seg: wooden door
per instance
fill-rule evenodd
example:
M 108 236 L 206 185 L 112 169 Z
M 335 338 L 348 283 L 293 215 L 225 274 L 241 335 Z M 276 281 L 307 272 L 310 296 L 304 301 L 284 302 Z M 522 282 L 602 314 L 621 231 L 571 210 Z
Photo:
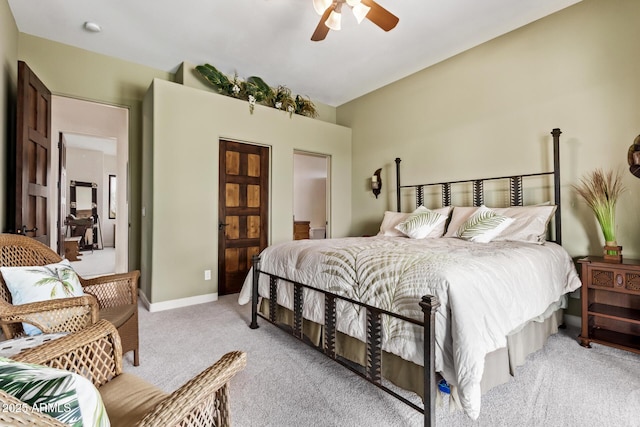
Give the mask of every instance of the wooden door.
M 223 295 L 239 292 L 251 265 L 251 258 L 266 247 L 268 238 L 268 188 L 269 148 L 247 144 L 220 140 L 219 179 L 219 224 L 218 239 L 219 243 L 218 278 L 218 294 Z
M 15 192 L 13 199 L 15 203 L 13 212 L 9 212 L 11 224 L 13 224 L 14 232 L 33 237 L 46 245 L 50 245 L 49 216 L 49 173 L 51 162 L 51 92 L 24 62 L 19 61 L 18 66 L 17 127 L 14 159 L 15 163 L 14 185 L 9 185 Z

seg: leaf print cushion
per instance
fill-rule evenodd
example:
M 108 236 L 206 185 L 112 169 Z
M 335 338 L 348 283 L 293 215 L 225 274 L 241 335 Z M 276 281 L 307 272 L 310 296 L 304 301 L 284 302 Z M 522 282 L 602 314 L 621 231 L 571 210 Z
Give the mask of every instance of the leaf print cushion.
M 504 216 L 498 214 L 494 211 L 482 205 L 476 212 L 465 221 L 456 231 L 456 237 L 466 240 L 482 243 L 487 243 L 491 241 L 496 237 L 512 223 L 515 219 Z
M 423 239 L 429 236 L 430 234 L 438 225 L 442 224 L 446 221 L 447 216 L 437 212 L 428 209 L 421 206 L 417 209 L 405 219 L 395 226 L 395 228 L 411 238 L 416 239 Z M 431 236 L 434 237 L 440 237 L 444 231 L 443 227 L 438 236 Z
M 84 295 L 83 289 L 79 280 L 78 276 L 72 268 L 68 260 L 65 259 L 58 263 L 41 266 L 9 267 L 0 267 L 0 271 L 11 295 L 13 304 L 17 305 L 53 299 L 74 297 Z M 42 332 L 33 325 L 23 323 L 23 327 L 26 334 L 32 336 Z
M 77 374 L 68 371 L 19 362 L 4 358 L 0 358 L 0 389 L 20 400 L 26 405 L 50 416 L 65 424 L 76 427 L 88 426 L 101 427 L 111 426 L 100 395 L 98 391 L 89 380 Z

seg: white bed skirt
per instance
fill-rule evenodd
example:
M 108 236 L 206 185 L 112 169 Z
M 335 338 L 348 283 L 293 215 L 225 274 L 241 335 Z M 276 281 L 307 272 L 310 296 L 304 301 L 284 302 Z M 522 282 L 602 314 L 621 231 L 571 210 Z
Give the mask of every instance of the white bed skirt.
M 564 299 L 551 305 L 545 313 L 521 326 L 507 336 L 507 346 L 496 350 L 486 355 L 483 377 L 481 383 L 481 389 L 483 394 L 494 387 L 507 382 L 514 377 L 516 368 L 524 364 L 527 356 L 543 347 L 548 337 L 558 332 L 559 325 L 563 325 Z M 414 392 L 424 398 L 423 368 L 396 355 L 383 352 L 382 367 L 382 376 L 403 389 Z M 336 352 L 341 356 L 355 363 L 362 365 L 366 364 L 365 345 L 360 341 L 338 332 L 336 338 Z M 315 345 L 320 345 L 322 341 L 322 326 L 305 319 L 303 323 L 303 334 Z M 291 326 L 293 322 L 293 312 L 280 306 L 277 311 L 277 322 Z M 266 317 L 269 312 L 269 299 L 263 298 L 259 309 Z

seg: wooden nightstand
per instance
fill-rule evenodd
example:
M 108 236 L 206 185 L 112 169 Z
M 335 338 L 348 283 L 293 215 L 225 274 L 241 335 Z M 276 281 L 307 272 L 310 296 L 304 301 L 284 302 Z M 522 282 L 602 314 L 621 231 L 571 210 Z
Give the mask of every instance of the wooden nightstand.
M 309 236 L 310 228 L 310 221 L 294 221 L 294 230 L 293 228 L 294 240 L 309 239 L 310 235 Z
M 581 265 L 581 273 L 582 287 L 581 291 L 582 313 L 582 331 L 579 338 L 581 346 L 590 347 L 591 341 L 630 351 L 640 354 L 640 260 L 625 259 L 620 263 L 605 262 L 602 257 L 587 257 L 578 261 Z

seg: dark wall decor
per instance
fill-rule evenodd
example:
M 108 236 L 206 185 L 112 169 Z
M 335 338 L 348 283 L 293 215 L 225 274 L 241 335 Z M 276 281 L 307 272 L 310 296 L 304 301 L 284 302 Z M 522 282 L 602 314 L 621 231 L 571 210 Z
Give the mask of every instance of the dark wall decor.
M 628 159 L 629 169 L 632 174 L 640 179 L 640 135 L 635 138 L 635 139 L 633 144 L 629 147 L 628 154 Z
M 371 178 L 371 189 L 376 198 L 378 198 L 378 197 L 381 192 L 382 187 L 381 174 L 381 168 L 380 168 L 375 171 Z

